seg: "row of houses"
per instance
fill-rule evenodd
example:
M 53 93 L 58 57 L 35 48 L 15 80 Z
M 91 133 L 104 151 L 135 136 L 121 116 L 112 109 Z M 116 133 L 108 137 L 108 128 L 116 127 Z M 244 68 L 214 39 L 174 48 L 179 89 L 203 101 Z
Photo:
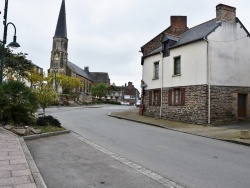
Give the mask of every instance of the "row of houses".
M 142 85 L 143 91 L 143 96 L 142 96 L 144 115 L 151 116 L 177 121 L 199 124 L 212 124 L 220 122 L 234 121 L 240 118 L 250 118 L 250 55 L 249 51 L 250 45 L 250 34 L 240 20 L 236 15 L 236 8 L 219 3 L 216 7 L 216 17 L 189 29 L 186 16 L 170 16 L 170 26 L 141 47 L 142 56 L 141 63 L 143 70 L 142 78 L 145 83 Z

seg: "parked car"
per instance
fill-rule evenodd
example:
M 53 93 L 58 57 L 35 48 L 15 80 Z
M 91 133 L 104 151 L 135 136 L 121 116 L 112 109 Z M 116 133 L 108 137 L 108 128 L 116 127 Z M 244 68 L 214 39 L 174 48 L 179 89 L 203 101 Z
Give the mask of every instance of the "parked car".
M 120 101 L 121 105 L 130 105 L 130 103 L 125 101 L 121 101 L 121 103 Z
M 141 103 L 141 100 L 137 100 L 135 105 L 137 106 L 135 107 L 139 107 Z

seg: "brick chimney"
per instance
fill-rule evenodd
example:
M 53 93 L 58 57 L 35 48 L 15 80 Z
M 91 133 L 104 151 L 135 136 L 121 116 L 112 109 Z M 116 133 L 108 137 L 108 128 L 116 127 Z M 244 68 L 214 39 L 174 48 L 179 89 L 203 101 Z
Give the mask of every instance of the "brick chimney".
M 182 28 L 184 31 L 187 27 L 187 16 L 171 16 L 170 19 L 171 27 L 176 28 Z
M 216 21 L 220 21 L 235 22 L 236 20 L 236 9 L 237 8 L 226 5 L 222 4 L 218 4 L 216 7 Z
M 84 71 L 88 74 L 89 74 L 89 67 L 87 66 L 88 67 L 84 67 Z

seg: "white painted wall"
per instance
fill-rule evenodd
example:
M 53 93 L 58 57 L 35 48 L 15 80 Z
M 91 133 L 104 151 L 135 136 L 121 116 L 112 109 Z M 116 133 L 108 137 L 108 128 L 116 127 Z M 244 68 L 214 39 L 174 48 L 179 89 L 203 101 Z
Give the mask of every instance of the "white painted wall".
M 145 82 L 147 85 L 148 86 L 144 89 L 150 89 L 161 88 L 162 74 L 162 56 L 160 53 L 146 58 L 145 57 L 144 62 L 142 74 L 142 78 Z M 159 62 L 159 79 L 154 79 L 154 62 Z
M 162 78 L 162 55 L 158 54 L 149 57 L 144 60 L 143 71 L 143 79 L 147 85 L 147 89 L 161 88 L 163 83 L 163 87 L 174 87 L 192 85 L 199 85 L 207 83 L 207 70 L 206 72 L 207 64 L 207 41 L 199 41 L 194 43 L 177 48 L 171 50 L 170 56 L 163 58 L 163 81 Z M 174 70 L 174 57 L 181 56 L 181 76 L 173 76 Z M 156 62 L 159 61 L 159 79 L 155 80 L 153 79 L 154 75 L 154 62 Z
M 209 61 L 211 65 L 211 85 L 228 86 L 250 86 L 250 37 L 246 37 L 247 34 L 243 28 L 241 28 L 239 23 L 232 23 L 222 22 L 222 25 L 215 30 L 216 31 L 212 33 L 208 36 L 209 44 Z
M 186 86 L 189 85 L 197 85 L 206 84 L 207 82 L 207 55 L 206 57 L 207 51 L 207 45 L 206 41 L 202 40 L 203 41 L 198 41 L 193 43 L 176 48 L 170 50 L 170 56 L 165 58 L 164 59 L 164 87 Z M 181 75 L 179 76 L 173 76 L 174 70 L 174 57 L 176 57 L 177 56 L 181 56 Z

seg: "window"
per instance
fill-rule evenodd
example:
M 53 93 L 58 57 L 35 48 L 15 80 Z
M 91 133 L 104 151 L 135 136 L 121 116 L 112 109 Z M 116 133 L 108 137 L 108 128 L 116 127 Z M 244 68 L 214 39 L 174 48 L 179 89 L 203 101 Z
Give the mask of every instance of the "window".
M 54 68 L 59 68 L 59 61 L 57 60 L 55 61 L 54 62 Z
M 181 73 L 181 58 L 179 55 L 178 57 L 174 57 L 174 75 L 180 75 Z
M 178 106 L 185 105 L 185 88 L 173 88 L 175 89 L 170 89 L 168 93 L 168 104 L 170 105 L 174 105 Z
M 161 104 L 161 90 L 159 89 L 155 90 L 153 90 L 149 91 L 149 106 L 160 106 Z
M 56 41 L 56 49 L 61 50 L 61 46 L 60 41 Z
M 154 79 L 158 79 L 159 77 L 159 62 L 155 62 L 154 65 Z

